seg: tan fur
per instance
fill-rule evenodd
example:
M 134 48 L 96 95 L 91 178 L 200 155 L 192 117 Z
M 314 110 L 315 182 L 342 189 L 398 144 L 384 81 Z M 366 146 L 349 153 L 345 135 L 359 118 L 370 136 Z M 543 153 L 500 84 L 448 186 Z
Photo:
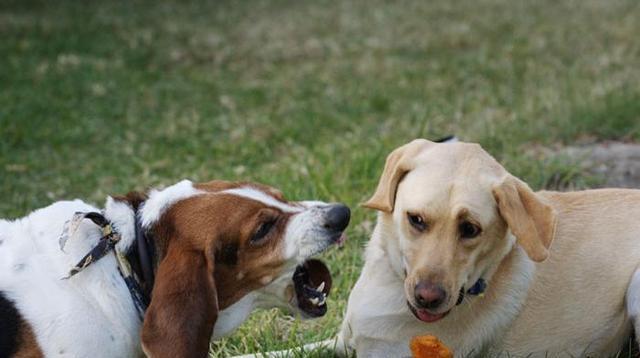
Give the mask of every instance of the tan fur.
M 435 334 L 455 351 L 457 357 L 466 357 L 479 352 L 523 356 L 606 356 L 616 353 L 632 328 L 625 298 L 632 276 L 640 263 L 640 191 L 616 189 L 596 190 L 568 193 L 534 192 L 524 183 L 510 174 L 478 145 L 465 143 L 436 144 L 420 139 L 399 148 L 389 155 L 377 189 L 365 206 L 380 210 L 378 222 L 367 250 L 364 268 L 351 294 L 338 345 L 345 345 L 357 350 L 358 357 L 401 356 L 408 355 L 408 342 L 414 335 Z M 415 305 L 414 288 L 419 281 L 435 282 L 443 286 L 448 294 L 447 301 L 432 314 L 448 314 L 436 322 L 427 323 L 417 320 L 405 304 Z M 480 276 L 488 281 L 485 297 L 467 296 L 460 307 L 455 304 L 461 287 L 468 289 Z M 461 239 L 460 224 L 467 221 L 483 229 L 477 238 Z M 407 214 L 420 215 L 426 223 L 425 231 L 417 231 L 408 221 Z M 640 292 L 630 294 L 636 299 Z
M 520 244 L 534 261 L 540 262 L 545 260 L 548 256 L 548 249 L 554 239 L 556 220 L 554 210 L 540 198 L 524 183 L 514 177 L 508 176 L 503 182 L 494 187 L 492 191 L 498 205 L 499 211 L 502 217 L 507 223 Z
M 423 139 L 418 139 L 409 143 L 394 150 L 387 158 L 384 170 L 375 194 L 362 206 L 387 212 L 392 212 L 395 199 L 397 185 L 407 172 L 415 167 L 417 154 L 435 144 Z

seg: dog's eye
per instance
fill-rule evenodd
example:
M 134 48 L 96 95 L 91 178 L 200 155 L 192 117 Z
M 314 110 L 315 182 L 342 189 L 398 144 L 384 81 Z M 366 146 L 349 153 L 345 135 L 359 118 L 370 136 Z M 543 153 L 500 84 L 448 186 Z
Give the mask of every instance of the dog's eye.
M 408 213 L 407 212 L 407 217 L 410 224 L 413 227 L 417 230 L 421 232 L 425 231 L 427 227 L 426 223 L 423 218 L 419 215 Z
M 469 239 L 477 237 L 481 232 L 481 228 L 478 226 L 470 222 L 466 221 L 464 222 L 463 222 L 459 225 L 459 229 L 461 238 L 465 239 Z
M 271 220 L 269 221 L 263 222 L 254 233 L 252 237 L 251 238 L 251 242 L 255 243 L 263 239 L 271 230 L 275 223 L 275 220 Z

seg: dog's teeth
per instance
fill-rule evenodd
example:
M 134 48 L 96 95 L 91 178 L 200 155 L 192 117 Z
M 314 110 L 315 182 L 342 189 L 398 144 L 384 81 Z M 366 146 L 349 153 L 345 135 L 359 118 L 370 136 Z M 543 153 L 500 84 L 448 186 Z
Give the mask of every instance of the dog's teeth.
M 325 286 L 325 282 L 323 281 L 316 289 L 317 291 L 322 292 Z
M 321 306 L 321 305 L 325 304 L 326 300 L 324 297 L 317 305 L 317 306 Z
M 319 299 L 314 297 L 315 298 L 311 298 L 310 301 L 313 304 L 317 306 L 317 304 L 318 306 L 320 301 Z

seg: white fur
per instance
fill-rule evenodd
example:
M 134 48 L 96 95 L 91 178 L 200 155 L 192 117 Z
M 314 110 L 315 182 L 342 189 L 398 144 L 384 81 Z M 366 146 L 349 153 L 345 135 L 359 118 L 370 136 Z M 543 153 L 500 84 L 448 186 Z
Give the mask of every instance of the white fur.
M 229 335 L 243 323 L 254 309 L 257 308 L 256 299 L 256 292 L 251 292 L 227 308 L 219 312 L 217 320 L 214 329 L 212 339 L 215 340 Z
M 253 200 L 260 202 L 268 206 L 274 207 L 284 212 L 289 213 L 301 212 L 303 208 L 293 206 L 277 200 L 275 198 L 260 190 L 252 187 L 242 187 L 240 188 L 230 189 L 219 192 L 219 194 L 229 194 L 234 195 Z
M 297 203 L 308 208 L 308 207 L 321 206 L 326 206 L 327 204 L 327 203 L 320 201 L 301 201 Z
M 307 258 L 323 251 L 331 244 L 331 238 L 323 227 L 323 223 L 325 219 L 325 213 L 330 207 L 326 203 L 322 203 L 315 206 L 309 206 L 303 211 L 296 214 L 291 218 L 285 234 L 285 257 L 290 258 L 295 258 L 298 262 L 302 262 Z
M 68 357 L 123 357 L 141 354 L 137 333 L 141 327 L 138 316 L 125 283 L 118 273 L 114 254 L 109 254 L 77 275 L 67 280 L 63 280 L 70 270 L 97 242 L 100 236 L 100 229 L 88 220 L 84 221 L 73 236 L 69 238 L 64 253 L 59 249 L 58 240 L 66 221 L 79 211 L 98 211 L 100 210 L 79 200 L 58 202 L 45 208 L 37 210 L 26 217 L 13 221 L 0 221 L 0 236 L 4 239 L 0 249 L 0 291 L 15 303 L 19 311 L 31 325 L 37 340 L 45 356 Z
M 154 190 L 150 191 L 148 199 L 144 203 L 140 211 L 141 211 L 140 217 L 142 226 L 147 227 L 151 226 L 155 221 L 159 220 L 163 213 L 172 205 L 178 201 L 200 194 L 205 193 L 199 190 L 194 187 L 192 182 L 188 180 L 184 180 L 162 190 Z
M 636 270 L 633 275 L 626 294 L 626 306 L 628 314 L 632 321 L 636 332 L 640 332 L 640 270 Z
M 287 292 L 293 292 L 287 289 L 292 285 L 293 268 L 284 272 L 276 279 L 266 286 L 248 294 L 234 304 L 219 312 L 219 316 L 214 329 L 214 333 L 212 339 L 218 339 L 231 333 L 241 325 L 245 321 L 252 311 L 258 308 L 271 308 L 278 307 L 294 314 L 297 312 L 296 303 L 293 297 L 288 297 Z
M 107 219 L 109 219 L 118 230 L 121 235 L 121 240 L 115 245 L 120 252 L 127 252 L 135 240 L 135 223 L 134 210 L 127 203 L 120 201 L 115 201 L 112 197 L 108 197 L 105 206 L 105 212 Z

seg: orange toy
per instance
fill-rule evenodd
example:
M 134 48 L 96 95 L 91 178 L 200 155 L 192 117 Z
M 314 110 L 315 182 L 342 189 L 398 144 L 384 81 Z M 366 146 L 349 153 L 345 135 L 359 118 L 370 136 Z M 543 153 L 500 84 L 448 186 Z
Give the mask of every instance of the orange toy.
M 414 337 L 411 341 L 410 346 L 412 353 L 412 358 L 452 358 L 453 356 L 452 352 L 436 337 L 431 335 L 427 335 L 423 336 L 418 336 Z

